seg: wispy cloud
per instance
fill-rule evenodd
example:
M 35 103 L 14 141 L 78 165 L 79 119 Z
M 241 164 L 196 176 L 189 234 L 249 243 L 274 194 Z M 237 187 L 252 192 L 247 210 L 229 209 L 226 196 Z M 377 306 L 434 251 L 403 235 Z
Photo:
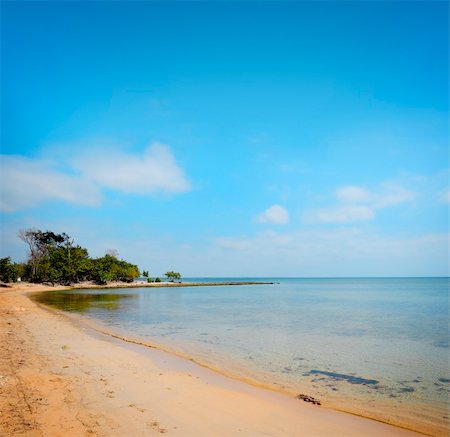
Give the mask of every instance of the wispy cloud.
M 373 201 L 372 205 L 374 209 L 380 209 L 392 206 L 394 206 L 414 200 L 418 196 L 413 191 L 408 190 L 401 186 L 393 183 L 384 183 L 381 188 L 381 192 L 373 194 Z
M 101 192 L 93 182 L 80 177 L 67 174 L 60 170 L 56 164 L 50 161 L 39 159 L 31 159 L 23 157 L 10 155 L 1 155 L 0 162 L 2 181 L 0 188 L 0 210 L 10 212 L 24 208 L 32 207 L 42 202 L 52 200 L 58 200 L 79 205 L 90 206 L 97 206 L 101 201 Z
M 337 204 L 326 208 L 310 211 L 304 214 L 305 221 L 314 221 L 328 223 L 348 223 L 371 220 L 375 218 L 377 210 L 402 204 L 413 200 L 417 197 L 416 193 L 406 189 L 399 185 L 392 183 L 382 183 L 378 190 L 370 191 L 360 186 L 350 185 L 337 188 L 335 192 L 335 197 Z
M 367 234 L 356 228 L 339 229 L 331 230 L 308 230 L 289 233 L 264 232 L 251 236 L 218 237 L 215 241 L 222 258 L 231 265 L 230 270 L 240 272 L 240 264 L 250 267 L 246 261 L 251 258 L 256 269 L 246 274 L 265 275 L 296 276 L 304 274 L 311 276 L 380 275 L 441 275 L 449 271 L 447 252 L 449 241 L 449 234 L 432 234 L 399 238 L 374 234 Z
M 115 149 L 95 150 L 85 152 L 74 160 L 74 166 L 86 178 L 95 182 L 104 187 L 111 188 L 124 193 L 145 195 L 158 192 L 175 193 L 185 192 L 191 190 L 191 184 L 178 164 L 171 150 L 168 146 L 158 143 L 153 143 L 141 154 L 131 154 Z
M 35 158 L 28 158 L 21 156 L 1 155 L 0 167 L 3 181 L 0 188 L 0 210 L 7 212 L 31 207 L 50 200 L 55 200 L 85 206 L 98 206 L 102 200 L 102 189 L 106 188 L 126 194 L 148 195 L 158 193 L 181 193 L 191 190 L 191 184 L 184 172 L 177 163 L 171 149 L 165 145 L 154 143 L 141 154 L 126 153 L 117 148 L 90 147 L 88 151 L 80 151 L 69 159 L 57 154 L 55 159 Z
M 370 220 L 374 218 L 375 214 L 373 210 L 367 206 L 360 206 L 357 205 L 353 206 L 339 206 L 321 210 L 316 211 L 315 216 L 318 221 L 326 223 L 349 223 L 357 221 L 361 221 Z
M 354 203 L 363 202 L 369 199 L 370 195 L 368 191 L 361 187 L 357 186 L 345 186 L 337 189 L 336 192 L 336 196 L 337 200 L 342 202 L 349 203 Z
M 444 203 L 450 203 L 450 190 L 443 190 L 439 195 L 439 200 Z
M 285 224 L 289 223 L 289 214 L 286 208 L 276 204 L 271 206 L 267 209 L 257 216 L 256 220 L 258 223 L 269 224 L 285 225 Z

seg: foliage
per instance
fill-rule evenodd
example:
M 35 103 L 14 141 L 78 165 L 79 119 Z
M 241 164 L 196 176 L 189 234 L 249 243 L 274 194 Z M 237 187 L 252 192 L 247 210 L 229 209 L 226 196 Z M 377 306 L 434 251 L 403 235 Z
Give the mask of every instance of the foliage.
M 159 282 L 157 283 L 161 282 L 161 279 L 159 277 L 157 277 L 154 282 Z
M 0 281 L 6 283 L 12 282 L 16 282 L 23 275 L 24 269 L 24 265 L 16 263 L 12 263 L 10 257 L 0 258 Z
M 75 283 L 89 279 L 92 275 L 93 260 L 90 259 L 87 249 L 77 246 L 71 246 L 69 247 L 54 247 L 49 250 L 47 261 L 48 263 L 48 280 L 52 282 L 67 283 Z
M 165 275 L 172 283 L 175 280 L 180 280 L 181 278 L 181 274 L 177 272 L 171 271 L 165 273 Z
M 142 273 L 143 278 L 144 277 L 147 277 L 148 279 L 149 275 L 149 271 L 145 271 L 145 269 Z
M 29 250 L 28 262 L 22 269 L 21 273 L 25 279 L 34 282 L 48 282 L 66 284 L 75 283 L 85 280 L 93 280 L 101 284 L 111 281 L 120 281 L 131 282 L 140 275 L 138 267 L 123 260 L 117 259 L 117 251 L 96 259 L 91 259 L 86 248 L 74 244 L 74 240 L 65 233 L 57 234 L 49 231 L 45 232 L 35 229 L 19 231 L 19 237 L 28 244 Z M 10 261 L 5 261 L 6 267 Z
M 50 280 L 49 277 L 52 276 L 49 254 L 50 250 L 59 247 L 66 247 L 67 249 L 74 243 L 66 233 L 56 234 L 50 231 L 44 232 L 33 228 L 31 229 L 23 230 L 19 231 L 18 236 L 29 246 L 29 261 L 28 259 L 29 268 L 27 271 L 29 275 L 28 279 L 34 282 L 41 282 L 46 280 Z
M 139 276 L 139 270 L 137 266 L 122 260 L 119 260 L 114 257 L 106 254 L 104 257 L 93 260 L 92 279 L 102 285 L 108 281 L 117 281 L 132 282 L 135 278 Z
M 148 277 L 147 280 L 148 284 L 149 283 L 153 282 L 152 278 Z

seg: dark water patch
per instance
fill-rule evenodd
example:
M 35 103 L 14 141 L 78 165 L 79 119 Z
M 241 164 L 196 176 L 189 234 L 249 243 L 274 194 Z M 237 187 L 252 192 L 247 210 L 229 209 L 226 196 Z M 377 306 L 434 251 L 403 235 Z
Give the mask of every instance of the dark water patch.
M 399 389 L 399 392 L 402 393 L 411 393 L 416 391 L 416 389 L 412 387 L 403 387 Z
M 438 381 L 444 383 L 450 383 L 450 379 L 446 378 L 439 378 Z
M 36 294 L 32 296 L 32 299 L 38 302 L 61 310 L 68 311 L 83 312 L 93 307 L 108 310 L 117 310 L 119 307 L 119 302 L 124 299 L 136 298 L 137 294 L 109 293 L 85 293 L 61 291 L 50 291 Z
M 336 380 L 344 380 L 352 384 L 367 385 L 375 385 L 379 383 L 379 381 L 372 379 L 368 379 L 351 375 L 332 372 L 313 369 L 305 374 L 305 376 L 316 375 L 324 375 L 332 378 Z
M 337 335 L 342 336 L 362 336 L 366 334 L 367 330 L 363 329 L 355 328 L 356 329 L 351 329 L 343 331 L 337 332 Z
M 441 339 L 434 342 L 434 345 L 441 348 L 448 348 L 450 347 L 449 343 L 449 339 L 447 338 L 443 339 Z
M 159 336 L 162 337 L 172 337 L 174 335 L 178 334 L 179 331 L 171 330 L 173 331 L 167 331 L 163 333 L 160 333 Z

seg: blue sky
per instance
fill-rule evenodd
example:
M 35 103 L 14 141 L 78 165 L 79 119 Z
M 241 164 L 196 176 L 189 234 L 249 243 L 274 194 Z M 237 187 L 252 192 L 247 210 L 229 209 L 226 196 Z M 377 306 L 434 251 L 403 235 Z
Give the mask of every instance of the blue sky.
M 449 154 L 448 149 L 448 3 L 439 1 L 263 2 L 103 2 L 2 2 L 1 221 L 1 253 L 18 261 L 26 259 L 26 247 L 16 236 L 18 229 L 31 227 L 69 233 L 95 257 L 114 247 L 122 257 L 157 275 L 173 268 L 187 276 L 368 276 L 448 275 Z

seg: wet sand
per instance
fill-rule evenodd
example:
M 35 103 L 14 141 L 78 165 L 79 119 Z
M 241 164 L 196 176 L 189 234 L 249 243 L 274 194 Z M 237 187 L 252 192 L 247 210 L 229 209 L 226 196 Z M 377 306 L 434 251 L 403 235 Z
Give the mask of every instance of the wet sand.
M 15 289 L 0 289 L 0 412 L 0 436 L 121 436 L 125 435 L 140 436 L 166 434 L 184 436 L 331 436 L 411 436 L 420 434 L 386 424 L 303 402 L 292 397 L 237 381 L 160 350 L 130 344 L 97 332 L 59 313 L 39 307 L 26 296 L 26 292 L 47 289 L 43 287 L 23 285 Z

